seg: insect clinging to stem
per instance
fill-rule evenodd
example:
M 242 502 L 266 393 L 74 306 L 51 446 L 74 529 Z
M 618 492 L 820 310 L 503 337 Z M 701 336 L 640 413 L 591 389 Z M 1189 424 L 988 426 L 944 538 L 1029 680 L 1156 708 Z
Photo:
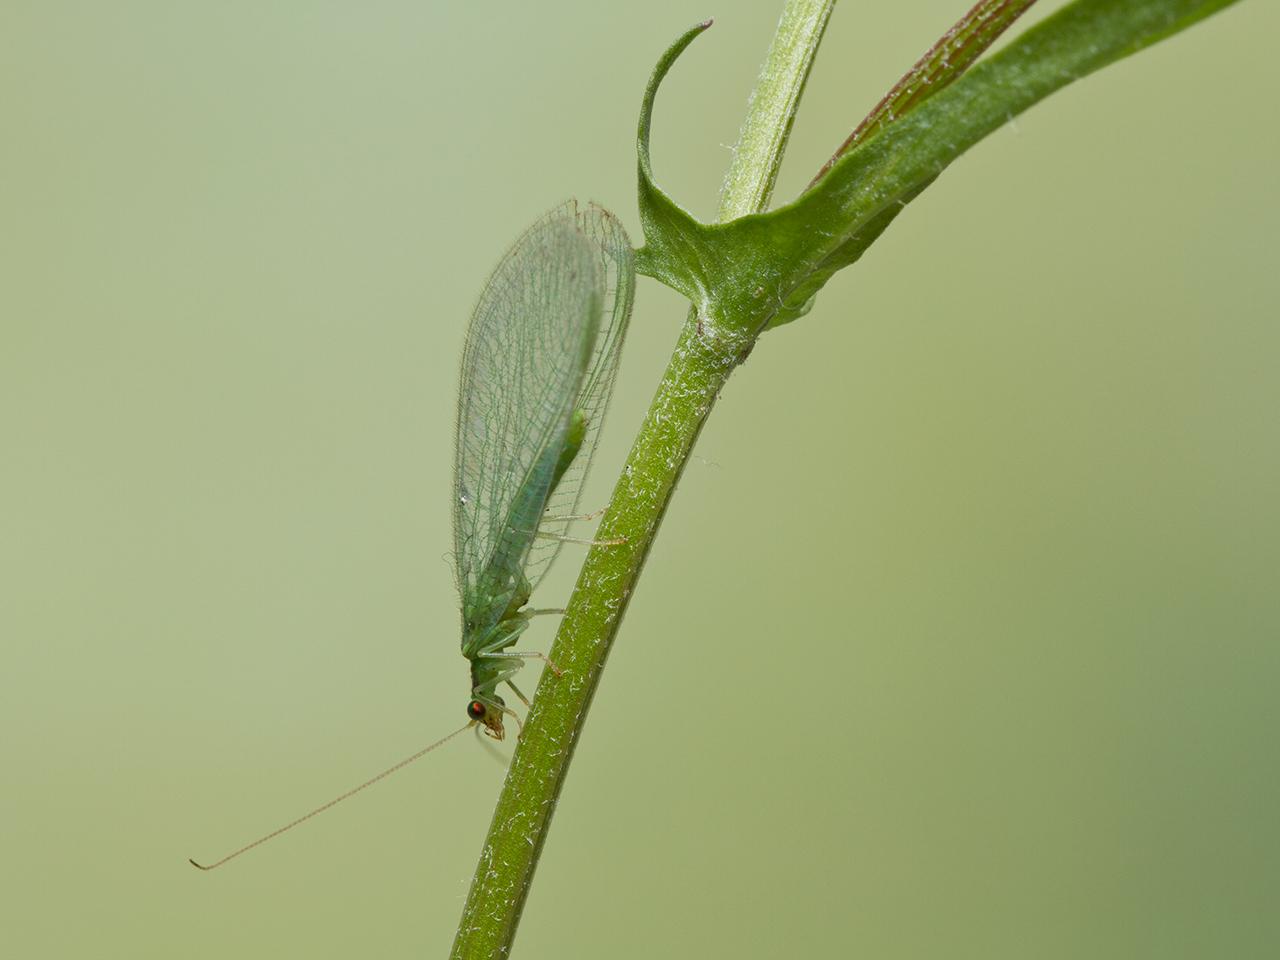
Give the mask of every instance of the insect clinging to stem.
M 632 247 L 619 221 L 602 207 L 569 202 L 552 209 L 521 236 L 491 274 L 472 315 L 463 355 L 456 429 L 453 517 L 455 570 L 462 606 L 462 653 L 469 663 L 471 686 L 465 726 L 309 813 L 210 864 L 190 863 L 202 870 L 213 869 L 343 801 L 474 726 L 495 740 L 504 739 L 504 715 L 518 717 L 497 691 L 505 683 L 526 706 L 530 702 L 512 681 L 526 659 L 542 659 L 557 675 L 561 671 L 541 653 L 511 650 L 534 615 L 563 612 L 528 608 L 529 597 L 565 542 L 614 544 L 622 542 L 582 540 L 565 535 L 575 509 L 613 387 L 633 301 L 635 276 Z
M 542 654 L 510 650 L 538 610 L 525 609 L 532 591 L 568 538 L 564 533 L 575 508 L 611 394 L 635 291 L 632 248 L 618 220 L 595 204 L 580 212 L 572 201 L 544 216 L 520 238 L 489 279 L 473 315 L 464 350 L 458 408 L 454 516 L 455 562 L 462 603 L 462 653 L 470 661 L 472 688 L 466 714 L 496 740 L 504 738 L 503 714 L 514 715 L 496 689 L 506 683 L 527 705 L 528 701 L 511 680 L 526 658 L 545 658 Z

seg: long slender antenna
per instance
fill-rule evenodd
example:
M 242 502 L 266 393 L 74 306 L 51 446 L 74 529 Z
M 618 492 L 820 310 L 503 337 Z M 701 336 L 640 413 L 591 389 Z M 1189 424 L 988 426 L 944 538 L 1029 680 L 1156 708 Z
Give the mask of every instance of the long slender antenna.
M 471 721 L 462 727 L 385 770 L 361 784 L 287 824 L 238 849 L 209 865 L 203 865 L 191 858 L 188 862 L 202 871 L 210 871 L 293 828 L 338 804 L 415 761 L 449 741 L 454 737 L 475 725 L 475 721 Z

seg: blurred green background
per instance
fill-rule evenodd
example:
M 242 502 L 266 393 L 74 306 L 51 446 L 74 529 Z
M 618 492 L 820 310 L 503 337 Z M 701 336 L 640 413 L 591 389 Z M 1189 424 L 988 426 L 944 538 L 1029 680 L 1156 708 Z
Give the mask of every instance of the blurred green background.
M 769 335 L 730 383 L 688 469 L 614 652 L 553 828 L 517 945 L 518 957 L 1271 958 L 1280 950 L 1280 417 L 1274 40 L 1280 9 L 1251 1 L 1055 96 L 963 157 L 799 323 Z M 184 858 L 213 858 L 325 800 L 461 723 L 468 690 L 447 553 L 455 373 L 467 316 L 484 277 L 519 230 L 564 197 L 595 198 L 620 214 L 638 242 L 632 137 L 641 88 L 661 49 L 695 19 L 720 18 L 674 70 L 657 109 L 655 164 L 673 196 L 708 217 L 781 2 L 606 4 L 6 2 L 0 10 L 0 450 L 0 743 L 3 747 L 2 953 L 17 957 L 438 957 L 446 954 L 504 768 L 469 738 L 219 873 L 197 874 Z M 970 2 L 863 2 L 836 9 L 777 193 L 792 197 L 880 94 Z M 684 316 L 678 296 L 646 279 L 587 505 L 603 504 Z M 566 598 L 580 555 L 567 551 L 537 602 Z M 527 643 L 546 650 L 554 626 L 542 624 Z

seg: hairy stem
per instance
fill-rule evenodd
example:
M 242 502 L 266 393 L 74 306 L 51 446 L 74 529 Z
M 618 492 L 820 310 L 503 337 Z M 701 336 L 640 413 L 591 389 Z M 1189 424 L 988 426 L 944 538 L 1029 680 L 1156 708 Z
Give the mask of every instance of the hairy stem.
M 785 10 L 748 106 L 748 110 L 721 193 L 718 216 L 722 222 L 766 209 L 773 189 L 801 96 L 818 46 L 834 5 L 834 0 L 826 2 L 789 3 Z
M 545 670 L 502 790 L 464 908 L 452 954 L 458 960 L 508 956 L 563 782 L 610 648 L 677 481 L 718 394 L 733 369 L 751 349 L 752 338 L 717 322 L 717 317 L 689 315 L 599 528 L 599 540 L 625 538 L 624 545 L 593 548 L 588 554 L 551 653 L 563 676 Z M 722 191 L 721 216 L 728 217 L 763 210 L 771 191 L 801 93 L 834 0 L 788 0 L 753 98 L 733 164 Z
M 854 130 L 814 178 L 814 183 L 836 162 L 859 142 L 891 123 L 963 74 L 1000 35 L 1034 4 L 1035 0 L 980 0 L 933 45 L 894 86 Z

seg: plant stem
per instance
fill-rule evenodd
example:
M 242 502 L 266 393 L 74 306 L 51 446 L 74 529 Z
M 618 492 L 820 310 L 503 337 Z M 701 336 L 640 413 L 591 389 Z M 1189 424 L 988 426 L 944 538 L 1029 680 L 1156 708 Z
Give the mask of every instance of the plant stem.
M 824 2 L 788 3 L 777 27 L 773 42 L 750 100 L 747 113 L 722 190 L 718 213 L 719 220 L 726 221 L 765 210 L 772 193 L 800 99 L 817 49 L 836 0 Z
M 621 546 L 595 547 L 589 552 L 550 655 L 563 675 L 544 671 L 495 810 L 464 909 L 451 956 L 457 960 L 508 956 L 562 784 L 612 643 L 675 486 L 704 423 L 730 373 L 751 349 L 753 338 L 706 316 L 690 314 L 597 532 L 600 540 L 626 538 Z M 835 0 L 788 0 L 755 91 L 732 167 L 722 190 L 721 216 L 761 211 L 769 198 L 806 77 Z
M 895 85 L 854 130 L 814 178 L 814 183 L 836 162 L 859 142 L 890 123 L 958 78 L 1010 26 L 1034 4 L 1036 0 L 980 0 L 937 41 Z

